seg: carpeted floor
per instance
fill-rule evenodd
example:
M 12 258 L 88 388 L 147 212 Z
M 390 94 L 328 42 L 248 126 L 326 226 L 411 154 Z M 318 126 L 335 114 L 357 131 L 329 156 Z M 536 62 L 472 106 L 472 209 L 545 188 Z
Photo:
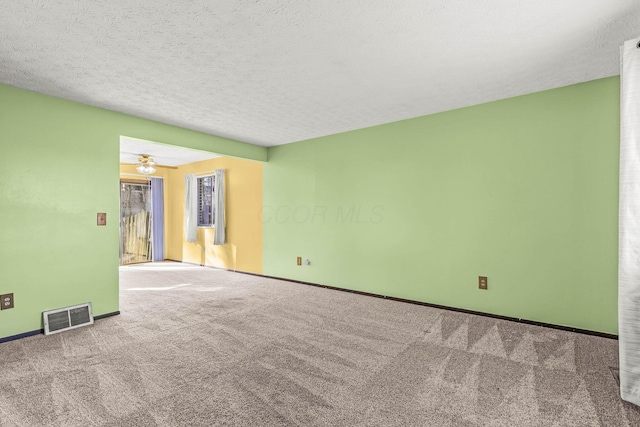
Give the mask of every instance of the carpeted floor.
M 617 341 L 442 310 L 218 270 L 172 263 L 158 263 L 121 268 L 121 315 L 97 321 L 95 325 L 46 337 L 41 335 L 0 345 L 0 426 L 194 426 L 564 426 L 640 426 L 640 408 L 621 402 L 611 367 L 617 367 Z

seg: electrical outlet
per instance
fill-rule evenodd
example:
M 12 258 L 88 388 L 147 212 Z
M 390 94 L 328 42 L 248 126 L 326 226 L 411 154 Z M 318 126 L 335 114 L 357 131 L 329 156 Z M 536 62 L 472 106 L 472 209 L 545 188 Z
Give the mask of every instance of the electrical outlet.
M 488 280 L 486 276 L 479 276 L 479 289 L 486 290 L 488 289 Z
M 0 309 L 2 310 L 14 308 L 14 295 L 15 294 L 12 293 L 8 294 L 0 295 Z
M 297 265 L 300 266 L 302 265 L 302 257 L 297 257 Z
M 310 259 L 308 258 L 306 258 L 304 262 L 305 265 L 310 265 Z

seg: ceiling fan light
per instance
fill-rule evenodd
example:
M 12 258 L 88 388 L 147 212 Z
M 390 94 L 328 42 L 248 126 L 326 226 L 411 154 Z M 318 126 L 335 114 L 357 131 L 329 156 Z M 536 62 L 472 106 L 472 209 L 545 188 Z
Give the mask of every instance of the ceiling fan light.
M 152 166 L 156 164 L 155 163 L 153 158 L 151 158 L 146 154 L 142 154 L 138 160 L 139 164 L 136 168 L 137 171 L 142 174 L 152 174 L 157 170 Z
M 136 169 L 139 173 L 144 174 L 151 174 L 155 172 L 157 170 L 151 166 L 147 165 L 141 165 L 136 168 Z

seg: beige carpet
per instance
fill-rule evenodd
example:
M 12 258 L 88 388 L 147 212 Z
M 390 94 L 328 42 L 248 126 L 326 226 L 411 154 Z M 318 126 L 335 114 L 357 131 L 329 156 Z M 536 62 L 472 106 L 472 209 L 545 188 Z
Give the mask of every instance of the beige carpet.
M 47 337 L 37 336 L 0 345 L 0 426 L 69 426 L 82 425 L 143 426 L 216 425 L 273 426 L 640 426 L 640 409 L 620 401 L 617 386 L 609 367 L 617 367 L 617 341 L 555 330 L 212 269 L 171 263 L 158 263 L 121 268 L 121 315 L 97 321 L 95 325 Z

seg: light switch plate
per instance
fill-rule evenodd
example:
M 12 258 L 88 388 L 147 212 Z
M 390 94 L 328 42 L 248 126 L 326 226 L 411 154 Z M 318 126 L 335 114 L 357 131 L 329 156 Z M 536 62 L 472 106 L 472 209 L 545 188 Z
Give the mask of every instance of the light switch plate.
M 97 213 L 97 225 L 100 226 L 106 226 L 106 213 Z

